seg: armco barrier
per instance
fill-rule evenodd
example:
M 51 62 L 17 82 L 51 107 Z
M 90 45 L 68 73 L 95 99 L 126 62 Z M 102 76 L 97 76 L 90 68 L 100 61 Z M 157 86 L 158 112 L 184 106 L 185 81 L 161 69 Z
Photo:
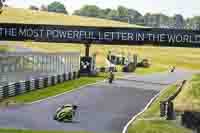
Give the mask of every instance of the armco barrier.
M 65 82 L 63 81 L 71 80 L 79 78 L 79 72 L 71 72 L 67 73 L 56 75 L 41 78 L 26 80 L 28 81 L 22 81 L 10 84 L 4 86 L 0 86 L 0 99 L 5 99 L 5 98 L 14 96 L 18 95 L 31 91 L 38 89 L 47 88 L 45 87 L 56 85 L 54 84 Z

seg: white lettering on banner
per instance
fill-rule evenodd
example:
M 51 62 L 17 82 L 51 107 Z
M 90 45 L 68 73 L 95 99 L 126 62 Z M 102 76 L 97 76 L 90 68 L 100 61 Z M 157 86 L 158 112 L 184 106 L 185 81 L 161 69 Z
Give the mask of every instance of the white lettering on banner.
M 137 35 L 136 33 L 136 40 L 139 41 L 144 41 L 145 35 L 145 34 L 138 33 Z
M 200 43 L 200 34 L 196 34 L 191 32 L 186 33 L 182 33 L 180 32 L 171 34 L 169 33 L 162 33 L 160 30 L 159 33 L 155 33 L 151 31 L 147 32 L 146 30 L 145 32 L 139 31 L 140 32 L 132 31 L 110 31 L 103 31 L 93 30 L 95 31 L 89 30 L 91 31 L 85 30 L 81 30 L 73 29 L 75 30 L 69 29 L 71 30 L 59 29 L 47 29 L 49 28 L 43 29 L 36 29 L 28 27 L 17 27 L 19 28 L 13 27 L 6 27 L 0 26 L 0 36 L 3 37 L 17 37 L 27 39 L 33 38 L 34 39 L 40 39 L 40 38 L 49 40 L 47 39 L 59 40 L 57 41 L 62 40 L 62 41 L 66 40 L 84 40 L 105 41 L 141 41 L 158 42 L 179 43 Z
M 104 35 L 105 40 L 112 40 L 110 36 L 110 32 L 105 32 Z
M 128 40 L 134 40 L 134 36 L 133 33 L 128 33 Z
M 7 37 L 9 36 L 12 37 L 16 37 L 17 35 L 17 29 L 15 28 L 0 28 L 0 34 L 1 36 L 4 35 Z

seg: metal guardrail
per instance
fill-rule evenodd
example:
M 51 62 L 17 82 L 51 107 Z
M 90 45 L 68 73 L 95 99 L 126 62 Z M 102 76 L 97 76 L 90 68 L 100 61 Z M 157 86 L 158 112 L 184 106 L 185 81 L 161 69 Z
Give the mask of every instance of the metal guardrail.
M 79 78 L 79 72 L 70 72 L 68 73 L 60 74 L 52 76 L 45 77 L 36 79 L 31 79 L 26 81 L 22 81 L 14 83 L 8 84 L 9 85 L 0 86 L 0 98 L 1 100 L 6 98 L 18 95 L 31 91 L 38 89 L 46 88 L 46 87 L 55 85 L 56 84 L 61 83 L 65 81 Z

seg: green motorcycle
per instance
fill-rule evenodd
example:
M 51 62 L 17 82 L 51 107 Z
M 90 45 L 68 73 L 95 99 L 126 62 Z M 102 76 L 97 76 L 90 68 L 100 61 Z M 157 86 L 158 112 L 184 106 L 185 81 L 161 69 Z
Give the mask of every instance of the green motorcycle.
M 60 122 L 72 122 L 74 117 L 76 113 L 76 111 L 78 107 L 76 105 L 66 104 L 67 105 L 63 105 L 63 106 L 58 108 L 56 111 L 55 115 L 54 116 L 54 120 L 56 120 Z

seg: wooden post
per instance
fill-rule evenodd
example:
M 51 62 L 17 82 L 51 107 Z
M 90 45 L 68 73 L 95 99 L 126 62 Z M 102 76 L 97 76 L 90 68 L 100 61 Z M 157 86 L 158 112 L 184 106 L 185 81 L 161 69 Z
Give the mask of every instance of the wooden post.
M 89 57 L 90 50 L 91 42 L 90 43 L 89 41 L 84 43 L 85 45 L 85 56 L 88 57 Z

